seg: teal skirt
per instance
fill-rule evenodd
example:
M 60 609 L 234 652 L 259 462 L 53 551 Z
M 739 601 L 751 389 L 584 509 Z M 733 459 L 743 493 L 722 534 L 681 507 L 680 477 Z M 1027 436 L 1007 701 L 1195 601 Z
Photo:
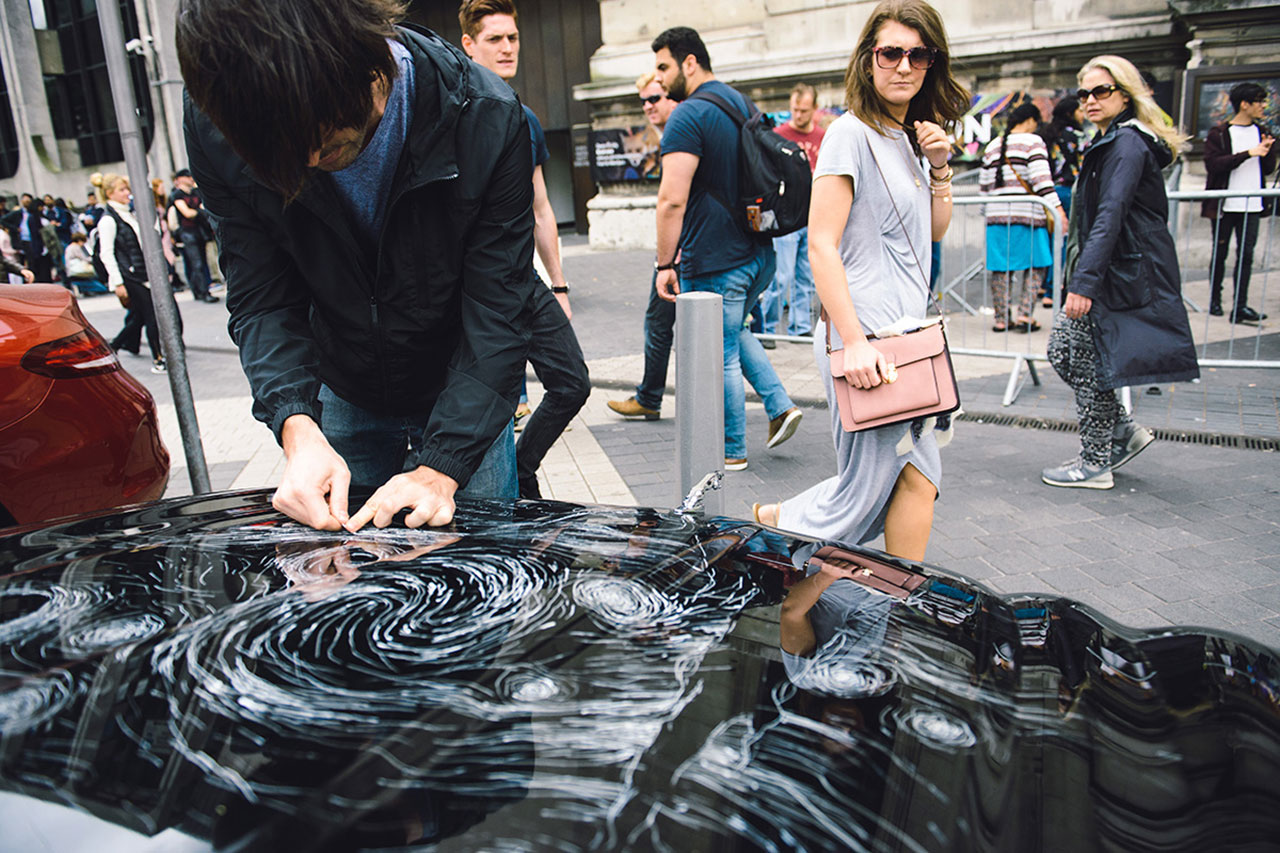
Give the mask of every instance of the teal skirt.
M 989 271 L 1002 272 L 1028 269 L 1032 267 L 1048 267 L 1052 265 L 1052 258 L 1049 234 L 1046 228 L 1032 228 L 1026 225 L 1001 225 L 986 225 L 986 266 Z

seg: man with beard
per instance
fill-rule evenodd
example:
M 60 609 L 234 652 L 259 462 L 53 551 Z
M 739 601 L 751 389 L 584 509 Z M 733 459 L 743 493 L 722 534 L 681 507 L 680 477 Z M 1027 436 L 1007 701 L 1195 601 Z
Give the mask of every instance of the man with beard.
M 766 446 L 773 448 L 793 436 L 802 414 L 792 403 L 758 340 L 743 327 L 754 305 L 773 278 L 776 262 L 772 246 L 757 245 L 729 206 L 738 200 L 739 127 L 712 97 L 749 119 L 755 112 L 753 103 L 714 76 L 706 48 L 696 30 L 677 26 L 662 33 L 653 42 L 656 75 L 671 98 L 679 103 L 666 127 L 662 142 L 662 176 L 657 207 L 656 289 L 663 298 L 673 301 L 680 290 L 714 292 L 723 297 L 725 470 L 736 471 L 746 469 L 744 372 L 763 401 L 770 422 Z

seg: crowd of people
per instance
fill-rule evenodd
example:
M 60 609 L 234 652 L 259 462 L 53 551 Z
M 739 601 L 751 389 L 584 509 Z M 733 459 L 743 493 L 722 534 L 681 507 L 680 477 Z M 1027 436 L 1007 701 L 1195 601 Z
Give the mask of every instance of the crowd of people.
M 138 202 L 126 176 L 94 172 L 83 207 L 69 206 L 64 199 L 24 193 L 11 211 L 6 200 L 0 199 L 0 253 L 11 283 L 39 281 L 58 283 L 81 296 L 114 293 L 127 310 L 123 327 L 111 342 L 113 349 L 138 355 L 144 329 L 152 357 L 152 372 L 163 373 L 166 367 L 142 254 Z M 189 169 L 182 169 L 172 177 L 172 191 L 166 194 L 163 179 L 153 179 L 149 188 L 171 288 L 176 292 L 190 288 L 196 301 L 216 303 L 221 299 L 210 291 L 215 284 L 216 254 L 211 268 L 209 251 L 214 232 Z M 185 279 L 177 272 L 178 253 L 182 256 Z
M 274 505 L 302 523 L 329 530 L 384 526 L 405 509 L 409 526 L 448 524 L 456 496 L 537 497 L 537 466 L 590 393 L 542 170 L 549 155 L 540 123 L 509 86 L 519 67 L 518 13 L 512 0 L 463 0 L 458 43 L 405 23 L 398 0 L 357 0 L 323 11 L 312 0 L 286 0 L 245 11 L 235 0 L 182 0 L 176 42 L 189 96 L 185 118 L 192 170 L 176 173 L 172 194 L 151 186 L 171 277 L 179 254 L 194 297 L 216 303 L 204 246 L 216 237 L 225 257 L 231 332 L 254 396 L 254 415 L 273 430 L 287 457 Z M 758 303 L 765 334 L 786 331 L 813 334 L 815 365 L 827 388 L 834 448 L 833 476 L 785 501 L 756 507 L 756 520 L 817 537 L 862 544 L 882 534 L 891 554 L 921 559 L 928 541 L 951 419 L 933 416 L 847 432 L 837 409 L 835 381 L 866 391 L 896 382 L 897 369 L 872 342 L 928 323 L 937 245 L 952 219 L 950 130 L 969 108 L 971 95 L 955 80 L 943 16 L 924 0 L 884 0 L 872 11 L 847 64 L 843 114 L 823 128 L 814 120 L 818 92 L 802 82 L 790 92 L 790 118 L 775 131 L 810 167 L 813 199 L 804 226 L 762 240 L 738 207 L 743 123 L 759 111 L 752 100 L 717 78 L 698 32 L 673 26 L 653 39 L 654 68 L 635 81 L 643 111 L 661 140 L 656 253 L 645 320 L 645 372 L 632 397 L 608 404 L 624 418 L 660 418 L 677 293 L 703 291 L 723 297 L 724 467 L 746 469 L 745 383 L 757 390 L 769 418 L 767 448 L 789 440 L 803 419 L 750 327 Z M 1039 296 L 1062 290 L 1048 345 L 1049 361 L 1076 393 L 1082 442 L 1078 457 L 1041 475 L 1048 486 L 1111 488 L 1113 471 L 1150 444 L 1152 434 L 1125 416 L 1115 393 L 1122 386 L 1188 380 L 1198 375 L 1171 237 L 1161 171 L 1184 146 L 1132 64 L 1118 56 L 1099 56 L 1079 70 L 1079 92 L 1059 102 L 1049 123 L 1033 104 L 1016 105 L 983 154 L 981 189 L 993 199 L 986 212 L 996 331 L 1033 331 Z M 164 370 L 140 246 L 136 199 L 122 175 L 103 175 L 82 212 L 31 198 L 1 221 L 30 275 L 84 275 L 85 263 L 136 312 L 113 345 L 136 351 L 146 330 L 156 370 Z M 1237 116 L 1211 134 L 1210 185 L 1255 187 L 1275 166 L 1271 135 L 1257 124 L 1265 91 L 1245 86 L 1231 92 Z M 1253 207 L 1216 205 L 1215 314 L 1228 237 L 1238 234 L 1234 321 L 1265 316 L 1246 305 Z M 527 362 L 547 391 L 516 444 L 514 427 Z M 1045 280 L 1052 250 L 1065 252 L 1062 281 Z M 347 503 L 353 489 L 371 496 L 352 513 Z M 843 354 L 843 375 L 831 376 L 832 352 Z

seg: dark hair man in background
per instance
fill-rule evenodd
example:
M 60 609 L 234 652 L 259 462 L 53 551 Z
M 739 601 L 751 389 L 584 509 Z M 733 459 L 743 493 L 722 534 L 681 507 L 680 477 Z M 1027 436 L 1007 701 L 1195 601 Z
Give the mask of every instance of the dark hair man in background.
M 721 98 L 747 118 L 754 113 L 754 105 L 734 89 L 715 79 L 706 48 L 696 30 L 677 26 L 661 33 L 652 43 L 656 74 L 670 97 L 680 103 L 667 123 L 662 140 L 662 175 L 657 204 L 657 291 L 672 302 L 681 290 L 719 293 L 723 298 L 725 469 L 735 471 L 747 468 L 744 372 L 761 398 L 770 421 L 767 446 L 771 448 L 790 438 L 800 421 L 802 412 L 794 407 L 760 343 L 743 325 L 762 292 L 773 279 L 775 264 L 773 246 L 758 246 L 722 199 L 734 204 L 738 197 L 739 130 L 733 120 L 712 100 L 690 97 L 701 90 Z
M 1207 175 L 1206 190 L 1249 190 L 1262 188 L 1268 175 L 1275 169 L 1277 156 L 1273 147 L 1274 137 L 1259 124 L 1266 110 L 1267 91 L 1256 83 L 1245 82 L 1235 85 L 1228 94 L 1235 116 L 1209 130 L 1205 144 L 1204 159 Z M 1247 305 L 1253 255 L 1261 217 L 1270 215 L 1271 206 L 1263 204 L 1261 197 L 1238 197 L 1225 199 L 1207 199 L 1202 204 L 1202 216 L 1214 220 L 1215 238 L 1211 266 L 1210 314 L 1217 316 L 1224 314 L 1221 300 L 1226 261 L 1232 234 L 1236 236 L 1235 294 L 1230 320 L 1235 323 L 1258 322 L 1268 316 Z
M 540 120 L 527 106 L 523 107 L 528 122 L 533 163 L 532 177 L 535 248 L 551 280 L 549 291 L 531 270 L 535 283 L 528 359 L 544 388 L 544 398 L 527 420 L 515 451 L 520 498 L 531 499 L 541 498 L 536 472 L 547 452 L 588 399 L 591 390 L 588 371 L 577 338 L 570 325 L 569 288 L 562 272 L 556 216 L 549 201 L 542 166 L 550 157 Z M 516 8 L 512 0 L 464 0 L 459 10 L 463 48 L 472 60 L 508 82 L 517 74 L 520 47 Z
M 448 524 L 459 488 L 477 496 L 515 497 L 514 448 L 510 424 L 527 347 L 533 237 L 531 166 L 527 124 L 513 92 L 433 33 L 398 24 L 405 10 L 398 0 L 181 0 L 177 18 L 177 48 L 187 88 L 185 123 L 191 166 L 215 226 L 228 285 L 229 327 L 254 394 L 254 415 L 272 428 L 285 451 L 287 467 L 272 502 L 281 512 L 319 529 L 385 527 L 401 509 L 409 509 L 408 526 Z M 348 486 L 378 489 L 360 510 L 348 516 Z

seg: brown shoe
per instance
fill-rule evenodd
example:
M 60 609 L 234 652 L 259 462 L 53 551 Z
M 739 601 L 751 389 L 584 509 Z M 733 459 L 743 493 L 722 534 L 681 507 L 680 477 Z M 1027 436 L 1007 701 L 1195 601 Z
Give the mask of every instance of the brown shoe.
M 770 420 L 767 447 L 773 448 L 789 439 L 795 432 L 802 418 L 802 412 L 794 406 L 781 414 Z
M 647 408 L 638 403 L 637 399 L 633 396 L 623 401 L 608 401 L 607 405 L 614 412 L 624 417 L 631 418 L 641 418 L 652 421 L 660 418 L 660 411 Z
M 745 458 L 732 458 L 726 457 L 724 460 L 724 466 L 726 471 L 738 471 L 745 470 L 748 466 L 748 460 Z

